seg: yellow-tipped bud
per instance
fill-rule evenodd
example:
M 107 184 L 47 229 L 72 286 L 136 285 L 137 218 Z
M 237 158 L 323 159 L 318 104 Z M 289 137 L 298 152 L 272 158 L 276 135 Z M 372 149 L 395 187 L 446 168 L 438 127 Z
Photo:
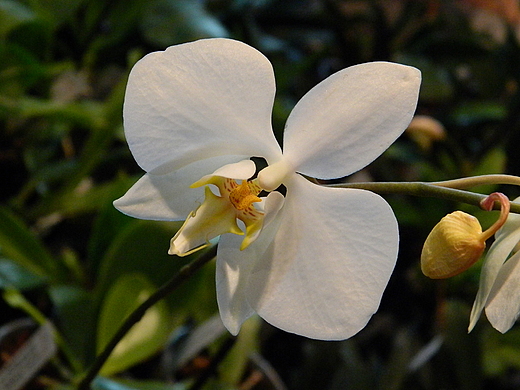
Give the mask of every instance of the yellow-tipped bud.
M 489 211 L 493 209 L 496 201 L 500 203 L 500 215 L 495 223 L 483 232 L 479 222 L 475 217 L 461 211 L 456 211 L 445 216 L 431 231 L 424 244 L 421 256 L 421 269 L 425 275 L 433 279 L 442 279 L 454 276 L 466 270 L 480 258 L 486 246 L 486 240 L 494 235 L 505 223 L 510 210 L 510 201 L 504 194 L 496 192 L 489 195 L 480 202 L 481 207 L 485 210 Z
M 478 220 L 473 216 L 461 211 L 456 211 L 445 216 L 431 231 L 424 244 L 421 256 L 421 268 L 423 273 L 428 277 L 435 279 L 442 279 L 454 276 L 466 270 L 478 260 L 482 254 L 485 248 L 485 238 L 482 233 L 482 229 Z

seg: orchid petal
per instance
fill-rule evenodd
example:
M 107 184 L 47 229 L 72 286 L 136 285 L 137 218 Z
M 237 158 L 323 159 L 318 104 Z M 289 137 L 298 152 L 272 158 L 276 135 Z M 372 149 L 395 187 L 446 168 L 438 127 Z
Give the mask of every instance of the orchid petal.
M 256 263 L 263 260 L 264 253 L 272 240 L 278 228 L 281 213 L 278 213 L 280 202 L 280 197 L 273 193 L 268 196 L 275 195 L 266 205 L 265 209 L 266 217 L 272 223 L 266 224 L 258 238 L 244 250 L 238 250 L 241 244 L 241 237 L 233 234 L 226 234 L 221 236 L 218 249 L 216 271 L 217 300 L 222 321 L 231 334 L 237 335 L 243 322 L 255 312 L 246 300 L 246 291 L 251 288 L 248 283 L 250 273 Z
M 202 40 L 170 47 L 164 51 L 148 54 L 133 67 L 128 80 L 123 113 L 125 132 L 129 146 L 137 162 L 144 170 L 159 173 L 175 170 L 194 161 L 219 155 L 239 154 L 269 158 L 279 158 L 281 151 L 271 129 L 271 114 L 275 90 L 274 74 L 270 62 L 259 52 L 250 46 L 234 40 L 218 38 Z
M 225 326 L 232 335 L 237 335 L 243 322 L 253 315 L 254 311 L 247 302 L 245 298 L 244 292 L 247 288 L 247 279 L 256 259 L 255 256 L 248 257 L 240 256 L 229 256 L 228 252 L 236 253 L 235 249 L 241 245 L 241 241 L 239 236 L 230 234 L 222 235 L 219 241 L 216 269 L 216 282 L 217 300 L 221 318 Z M 249 246 L 245 251 L 251 251 Z
M 397 221 L 390 207 L 379 195 L 363 190 L 329 188 L 315 185 L 298 175 L 294 175 L 287 183 L 287 195 L 279 217 L 281 221 L 275 237 L 261 261 L 257 262 L 249 278 L 247 293 L 247 298 L 252 308 L 269 323 L 284 330 L 312 338 L 330 340 L 346 339 L 362 329 L 376 310 L 395 264 L 398 247 Z
M 249 159 L 225 165 L 216 170 L 212 175 L 235 179 L 240 180 L 246 180 L 250 178 L 255 172 L 256 168 L 255 164 L 252 160 Z
M 136 218 L 152 220 L 182 220 L 202 202 L 204 197 L 204 189 L 189 187 L 202 176 L 210 174 L 216 170 L 224 174 L 230 174 L 228 170 L 224 171 L 222 167 L 243 159 L 245 156 L 220 156 L 203 160 L 190 164 L 170 173 L 161 175 L 151 174 L 146 174 L 133 185 L 124 196 L 114 201 L 114 206 L 123 213 Z M 248 162 L 241 162 L 240 169 L 235 169 L 236 179 L 241 179 L 245 175 L 254 173 L 254 162 L 252 167 Z
M 280 193 L 276 191 L 272 191 L 267 197 L 263 206 L 265 215 L 263 224 L 265 228 L 273 221 L 275 217 L 282 207 L 285 201 L 285 197 Z
M 219 168 L 210 174 L 204 176 L 190 186 L 195 187 L 199 187 L 207 184 L 216 176 L 235 179 L 238 180 L 246 180 L 253 176 L 255 172 L 256 168 L 255 164 L 252 160 L 248 159 L 249 160 L 243 160 L 238 162 L 225 165 Z
M 520 295 L 520 252 L 518 252 L 504 263 L 497 276 L 491 292 L 489 296 L 485 311 L 488 319 L 494 328 L 503 333 L 507 332 L 514 324 L 520 313 L 520 301 L 518 298 Z
M 488 300 L 490 293 L 502 266 L 512 251 L 520 240 L 520 227 L 515 230 L 511 231 L 506 235 L 502 235 L 498 236 L 489 249 L 482 267 L 480 278 L 479 287 L 470 315 L 470 323 L 468 329 L 469 333 L 474 328 Z
M 284 156 L 297 171 L 316 178 L 328 179 L 346 176 L 359 170 L 371 162 L 390 146 L 405 129 L 411 120 L 416 107 L 421 77 L 419 71 L 413 67 L 387 62 L 373 62 L 350 67 L 335 73 L 309 91 L 297 104 L 289 116 L 284 135 Z
M 503 236 L 510 234 L 515 230 L 519 228 L 520 228 L 520 214 L 510 213 L 507 218 L 507 220 L 505 224 L 499 229 L 495 235 L 495 239 L 499 239 Z M 518 199 L 511 203 L 518 202 L 520 198 L 516 198 Z
M 284 196 L 278 192 L 275 191 L 268 194 L 268 195 L 259 207 L 263 207 L 264 218 L 258 223 L 246 228 L 247 233 L 241 245 L 240 244 L 240 249 L 243 250 L 256 240 L 265 227 L 269 225 L 282 207 L 284 203 Z

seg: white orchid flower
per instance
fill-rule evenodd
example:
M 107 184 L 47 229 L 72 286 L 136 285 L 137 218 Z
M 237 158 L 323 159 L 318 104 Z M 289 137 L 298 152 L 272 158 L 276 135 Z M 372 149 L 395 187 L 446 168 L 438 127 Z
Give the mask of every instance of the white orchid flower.
M 397 222 L 391 208 L 380 196 L 364 190 L 328 188 L 312 183 L 302 176 L 326 179 L 343 177 L 361 169 L 378 157 L 407 127 L 415 110 L 420 82 L 420 72 L 415 68 L 387 62 L 376 62 L 354 66 L 335 73 L 308 92 L 294 108 L 287 121 L 282 151 L 271 129 L 271 116 L 275 92 L 275 80 L 271 64 L 260 52 L 245 44 L 230 39 L 208 39 L 175 46 L 147 55 L 134 66 L 129 77 L 124 106 L 124 128 L 130 149 L 138 164 L 147 172 L 115 205 L 123 213 L 142 219 L 187 220 L 172 241 L 169 252 L 183 256 L 207 244 L 210 239 L 221 235 L 218 247 L 216 284 L 219 309 L 225 326 L 236 336 L 243 322 L 255 312 L 276 327 L 311 338 L 333 340 L 349 338 L 364 327 L 377 308 L 396 261 L 398 246 Z M 261 157 L 269 164 L 254 178 L 256 168 L 250 157 Z M 286 196 L 275 190 L 284 184 Z
M 495 239 L 484 259 L 480 279 L 479 288 L 470 316 L 470 322 L 468 332 L 472 330 L 476 324 L 484 308 L 488 319 L 494 328 L 503 333 L 507 332 L 514 324 L 520 314 L 520 252 L 518 247 L 520 240 L 520 215 L 510 213 L 504 225 L 495 235 Z M 515 202 L 519 202 L 520 198 L 516 198 Z

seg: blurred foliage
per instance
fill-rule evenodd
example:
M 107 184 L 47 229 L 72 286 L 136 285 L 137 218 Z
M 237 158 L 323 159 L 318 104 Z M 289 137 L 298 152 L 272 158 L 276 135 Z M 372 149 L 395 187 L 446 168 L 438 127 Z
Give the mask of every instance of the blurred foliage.
M 486 173 L 520 174 L 516 147 L 520 144 L 520 14 L 517 1 L 499 1 L 503 8 L 486 6 L 486 2 L 457 0 L 45 0 L 0 0 L 0 178 L 0 288 L 3 293 L 0 315 L 0 350 L 18 319 L 30 317 L 37 322 L 51 320 L 57 328 L 60 352 L 25 388 L 70 390 L 127 313 L 191 259 L 170 258 L 165 252 L 178 224 L 131 220 L 115 210 L 111 204 L 142 174 L 130 154 L 123 137 L 121 112 L 127 75 L 133 64 L 146 53 L 179 43 L 206 37 L 235 37 L 261 50 L 274 64 L 278 89 L 272 122 L 279 140 L 290 109 L 305 92 L 332 73 L 347 66 L 373 60 L 396 61 L 418 67 L 424 75 L 417 114 L 433 117 L 443 125 L 444 136 L 422 146 L 411 133 L 403 135 L 385 154 L 359 174 L 380 181 L 439 180 Z M 214 267 L 211 263 L 165 301 L 153 307 L 124 341 L 93 384 L 96 390 L 179 390 L 194 388 L 201 373 L 208 378 L 200 384 L 206 389 L 511 389 L 520 387 L 520 335 L 518 327 L 501 336 L 483 320 L 469 336 L 466 332 L 469 311 L 478 286 L 479 266 L 448 281 L 430 281 L 420 274 L 418 263 L 422 243 L 432 226 L 447 213 L 461 207 L 479 217 L 485 226 L 493 223 L 493 214 L 444 201 L 393 196 L 388 197 L 401 225 L 401 249 L 398 262 L 379 311 L 360 334 L 344 342 L 320 342 L 285 333 L 252 318 L 236 339 L 230 338 L 216 318 Z M 481 188 L 482 193 L 502 189 L 513 199 L 520 194 L 517 188 Z

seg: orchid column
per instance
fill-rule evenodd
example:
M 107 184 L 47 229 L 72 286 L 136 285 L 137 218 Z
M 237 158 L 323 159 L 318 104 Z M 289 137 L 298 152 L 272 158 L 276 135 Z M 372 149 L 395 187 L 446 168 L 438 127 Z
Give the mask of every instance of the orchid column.
M 186 221 L 170 244 L 170 254 L 185 255 L 207 245 L 210 239 L 220 236 L 217 258 L 217 297 L 222 320 L 232 334 L 237 334 L 242 323 L 255 312 L 274 326 L 311 338 L 330 340 L 346 339 L 362 329 L 377 309 L 397 258 L 398 232 L 395 216 L 386 201 L 372 192 L 356 189 L 325 188 L 312 183 L 301 175 L 322 179 L 334 179 L 352 174 L 376 159 L 406 128 L 415 110 L 420 82 L 420 72 L 415 68 L 387 62 L 375 62 L 350 67 L 334 74 L 309 91 L 294 108 L 287 121 L 282 149 L 278 144 L 271 129 L 271 114 L 275 92 L 275 81 L 271 64 L 262 54 L 248 45 L 230 39 L 208 39 L 171 47 L 163 52 L 151 53 L 138 62 L 130 74 L 124 106 L 124 125 L 128 144 L 136 161 L 147 173 L 114 205 L 125 214 L 144 219 Z M 269 165 L 258 173 L 251 157 L 262 157 Z M 282 185 L 287 189 L 285 197 L 277 189 Z

